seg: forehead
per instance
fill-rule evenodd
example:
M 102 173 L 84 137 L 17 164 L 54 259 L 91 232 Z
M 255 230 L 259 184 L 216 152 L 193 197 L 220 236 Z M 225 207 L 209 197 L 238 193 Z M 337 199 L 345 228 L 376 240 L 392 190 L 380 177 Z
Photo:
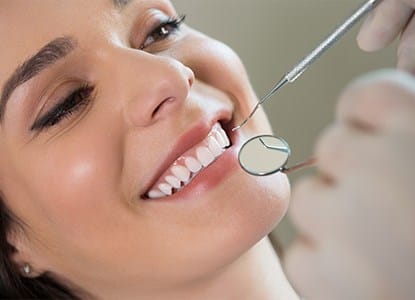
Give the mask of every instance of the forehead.
M 109 4 L 116 0 L 90 0 L 86 1 L 78 0 L 32 0 L 28 1 L 22 0 L 6 0 L 0 2 L 0 33 L 1 37 L 7 37 L 7 45 L 12 48 L 14 45 L 23 46 L 27 44 L 35 44 L 38 40 L 47 39 L 53 34 L 65 32 L 74 31 L 79 27 L 97 20 L 104 16 L 108 10 L 114 6 Z
M 74 34 L 80 31 L 81 26 L 86 26 L 90 27 L 93 16 L 88 19 L 85 16 L 92 13 L 94 5 L 98 11 L 103 11 L 106 0 L 100 1 L 89 0 L 85 1 L 69 0 L 71 1 L 43 0 L 8 0 L 0 2 L 0 37 L 3 46 L 1 51 L 0 60 L 0 84 L 3 85 L 5 77 L 9 75 L 15 67 L 37 51 L 44 45 L 54 38 Z M 74 11 L 77 7 L 78 12 Z
M 5 78 L 9 76 L 16 67 L 50 41 L 63 36 L 73 36 L 78 40 L 93 43 L 93 39 L 100 35 L 110 35 L 115 26 L 126 23 L 133 18 L 128 17 L 154 6 L 171 5 L 169 1 L 156 0 L 59 0 L 0 0 L 0 36 L 2 47 L 0 58 L 0 87 L 4 84 Z M 129 5 L 123 8 L 125 4 Z

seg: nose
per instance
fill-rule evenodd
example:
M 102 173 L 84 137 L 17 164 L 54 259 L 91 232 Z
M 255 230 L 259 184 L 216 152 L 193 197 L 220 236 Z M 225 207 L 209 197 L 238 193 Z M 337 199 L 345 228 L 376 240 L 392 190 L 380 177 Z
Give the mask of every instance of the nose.
M 168 117 L 173 111 L 178 109 L 187 98 L 195 77 L 193 71 L 178 60 L 165 56 L 159 56 L 146 53 L 142 53 L 138 54 L 130 53 L 130 59 L 125 59 L 123 66 L 118 66 L 119 77 L 114 79 L 121 81 L 122 90 L 124 94 L 124 110 L 125 118 L 131 126 L 136 126 L 143 127 L 148 126 L 161 119 Z

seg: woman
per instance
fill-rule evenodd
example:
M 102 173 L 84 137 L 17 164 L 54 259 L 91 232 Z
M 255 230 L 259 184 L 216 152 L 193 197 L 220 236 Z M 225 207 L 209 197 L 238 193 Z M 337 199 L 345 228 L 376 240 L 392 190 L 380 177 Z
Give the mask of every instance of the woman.
M 278 260 L 266 236 L 285 214 L 289 196 L 289 184 L 284 174 L 258 179 L 245 174 L 237 165 L 237 151 L 243 140 L 252 135 L 271 131 L 263 113 L 241 131 L 233 134 L 230 129 L 244 117 L 257 100 L 238 57 L 226 46 L 181 24 L 183 20 L 169 1 L 152 0 L 146 1 L 97 0 L 83 1 L 18 1 L 0 3 L 1 39 L 10 45 L 2 49 L 0 82 L 3 87 L 1 103 L 1 127 L 2 253 L 2 297 L 31 298 L 165 299 L 293 299 L 297 297 L 282 273 Z
M 0 103 L 1 129 L 0 187 L 2 194 L 0 225 L 1 298 L 104 299 L 299 299 L 283 274 L 278 260 L 266 236 L 287 211 L 290 184 L 284 174 L 278 174 L 265 178 L 254 178 L 243 173 L 237 165 L 236 155 L 242 141 L 252 135 L 271 131 L 264 115 L 260 114 L 239 132 L 232 133 L 230 129 L 244 118 L 257 100 L 238 57 L 226 46 L 181 24 L 183 20 L 167 0 L 130 1 L 126 0 L 55 1 L 49 0 L 15 0 L 0 2 L 0 37 L 9 46 L 2 48 L 0 81 L 2 92 Z

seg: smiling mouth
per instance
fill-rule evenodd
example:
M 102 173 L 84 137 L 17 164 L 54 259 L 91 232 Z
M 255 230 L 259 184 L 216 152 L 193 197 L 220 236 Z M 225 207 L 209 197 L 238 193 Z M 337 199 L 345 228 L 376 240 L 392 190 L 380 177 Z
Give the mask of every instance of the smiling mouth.
M 227 148 L 231 146 L 230 140 L 224 129 L 221 127 L 220 123 L 216 123 L 203 141 L 196 145 L 173 162 L 170 166 L 149 190 L 145 195 L 145 198 L 150 199 L 158 199 L 170 196 L 178 192 L 188 185 L 193 179 L 210 165 L 225 152 Z

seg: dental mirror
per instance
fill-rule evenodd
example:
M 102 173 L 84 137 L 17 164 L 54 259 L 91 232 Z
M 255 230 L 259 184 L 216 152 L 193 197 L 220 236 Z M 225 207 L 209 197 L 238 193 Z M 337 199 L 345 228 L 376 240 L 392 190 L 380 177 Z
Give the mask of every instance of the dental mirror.
M 260 135 L 262 136 L 257 136 L 250 139 L 243 145 L 239 153 L 239 162 L 242 168 L 249 174 L 257 176 L 266 176 L 280 171 L 284 171 L 289 157 L 291 153 L 290 147 L 286 141 L 280 138 L 270 135 Z

